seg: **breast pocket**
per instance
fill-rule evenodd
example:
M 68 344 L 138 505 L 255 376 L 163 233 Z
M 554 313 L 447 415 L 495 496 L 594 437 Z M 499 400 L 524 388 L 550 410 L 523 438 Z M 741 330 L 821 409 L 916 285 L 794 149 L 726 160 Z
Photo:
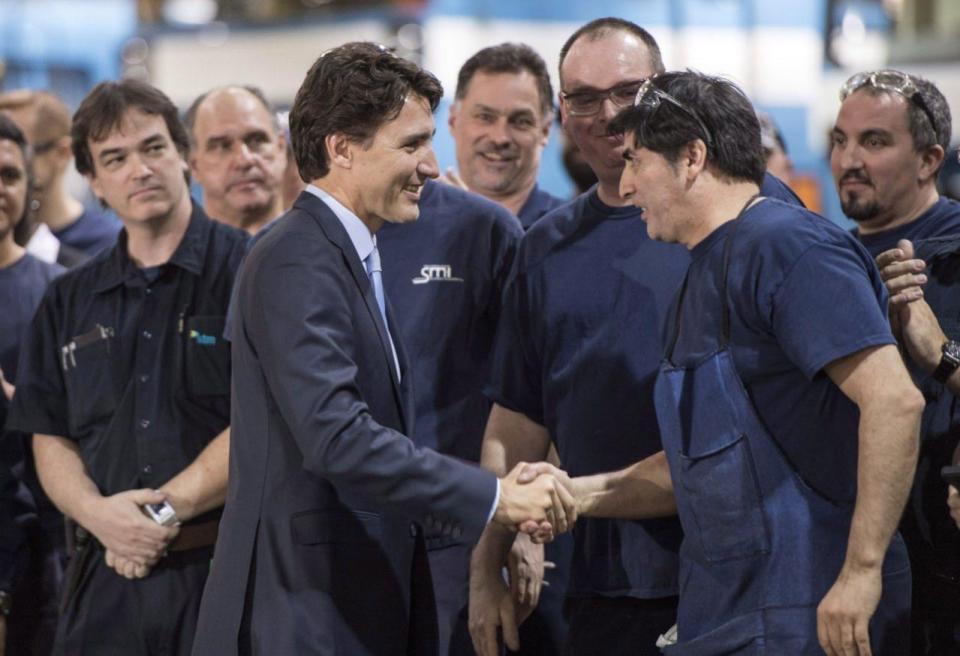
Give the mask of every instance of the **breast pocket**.
M 91 426 L 111 416 L 116 409 L 119 396 L 113 372 L 114 358 L 119 357 L 119 348 L 112 329 L 98 324 L 92 330 L 74 337 L 60 348 L 60 357 L 67 391 L 69 420 L 72 430 L 77 434 L 82 434 Z
M 223 336 L 225 316 L 199 316 L 188 317 L 184 324 L 186 341 L 185 354 L 185 382 L 188 395 L 192 397 L 204 397 L 229 395 L 230 387 L 230 349 Z
M 764 519 L 759 481 L 747 437 L 741 433 L 730 440 L 717 440 L 711 450 L 697 454 L 681 455 L 682 485 L 689 499 L 698 539 L 706 559 L 712 562 L 748 557 L 770 551 L 769 537 Z

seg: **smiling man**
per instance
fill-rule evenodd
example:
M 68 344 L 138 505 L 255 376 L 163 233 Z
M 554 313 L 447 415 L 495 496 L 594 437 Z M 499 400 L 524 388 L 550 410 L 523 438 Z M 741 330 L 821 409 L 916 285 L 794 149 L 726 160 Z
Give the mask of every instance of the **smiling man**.
M 72 146 L 79 171 L 86 176 L 95 194 L 117 214 L 124 226 L 115 246 L 51 283 L 24 343 L 8 427 L 32 434 L 37 471 L 48 497 L 76 524 L 65 598 L 56 636 L 56 653 L 149 654 L 161 643 L 176 653 L 189 652 L 226 486 L 228 445 L 230 349 L 220 336 L 234 277 L 247 240 L 244 232 L 210 221 L 190 197 L 186 177 L 187 137 L 174 106 L 161 91 L 135 80 L 100 83 L 81 103 L 72 124 Z
M 191 139 L 190 168 L 195 178 L 203 188 L 205 209 L 211 217 L 254 234 L 265 224 L 280 216 L 284 209 L 282 189 L 283 178 L 287 163 L 286 140 L 279 128 L 276 116 L 262 92 L 255 87 L 232 86 L 212 90 L 196 99 L 184 117 Z
M 490 519 L 512 525 L 526 518 L 564 522 L 563 491 L 553 479 L 534 487 L 515 484 L 517 471 L 499 481 L 487 471 L 414 444 L 411 375 L 395 319 L 386 298 L 376 233 L 387 223 L 402 224 L 416 221 L 424 184 L 439 174 L 431 142 L 435 131 L 433 112 L 443 91 L 434 76 L 372 43 L 350 43 L 328 51 L 314 63 L 298 92 L 289 119 L 298 168 L 309 185 L 286 215 L 258 238 L 246 259 L 236 295 L 232 326 L 234 357 L 235 430 L 231 442 L 228 500 L 193 654 L 351 654 L 435 654 L 438 624 L 422 527 L 471 544 Z
M 553 117 L 552 88 L 545 63 L 539 55 L 525 44 L 504 43 L 481 50 L 468 59 L 460 69 L 454 103 L 450 111 L 449 126 L 455 142 L 459 177 L 468 188 L 502 205 L 518 216 L 525 230 L 541 216 L 564 202 L 537 187 L 541 153 L 547 142 Z

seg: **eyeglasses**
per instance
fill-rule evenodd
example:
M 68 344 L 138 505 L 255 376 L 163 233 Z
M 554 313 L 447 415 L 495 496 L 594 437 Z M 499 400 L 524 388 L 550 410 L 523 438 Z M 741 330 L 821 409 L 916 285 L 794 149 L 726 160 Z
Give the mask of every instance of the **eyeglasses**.
M 938 126 L 930 109 L 924 100 L 922 95 L 912 77 L 907 74 L 894 70 L 887 69 L 875 71 L 858 73 L 849 78 L 840 89 L 840 98 L 841 102 L 861 87 L 868 85 L 881 90 L 898 93 L 908 100 L 915 102 L 928 118 L 935 134 L 938 134 Z
M 565 104 L 569 114 L 579 116 L 587 116 L 596 114 L 600 109 L 604 100 L 609 99 L 616 108 L 629 107 L 639 88 L 644 84 L 644 80 L 640 79 L 621 83 L 604 90 L 568 93 L 561 91 L 560 95 Z
M 650 78 L 643 83 L 637 91 L 633 101 L 633 107 L 646 107 L 653 111 L 657 109 L 663 101 L 667 101 L 688 115 L 696 122 L 702 133 L 706 145 L 712 148 L 712 134 L 697 114 L 689 107 L 653 84 L 654 78 Z

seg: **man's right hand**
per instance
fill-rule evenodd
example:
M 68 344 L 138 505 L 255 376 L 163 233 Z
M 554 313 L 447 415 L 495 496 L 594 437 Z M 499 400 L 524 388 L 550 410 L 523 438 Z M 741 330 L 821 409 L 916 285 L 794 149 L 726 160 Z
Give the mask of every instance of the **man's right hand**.
M 890 295 L 891 315 L 902 305 L 918 300 L 923 297 L 922 287 L 927 281 L 927 277 L 923 272 L 926 266 L 924 260 L 916 259 L 913 244 L 908 240 L 900 240 L 896 248 L 885 251 L 877 256 L 876 263 L 884 283 Z
M 499 524 L 510 527 L 516 527 L 528 522 L 547 522 L 554 531 L 561 533 L 568 531 L 576 521 L 577 511 L 575 499 L 552 473 L 544 473 L 526 482 L 517 480 L 528 465 L 522 462 L 514 467 L 509 474 L 501 479 L 500 498 L 493 518 Z
M 163 556 L 168 544 L 179 534 L 179 526 L 165 527 L 158 524 L 143 513 L 141 507 L 147 504 L 161 503 L 165 498 L 163 494 L 150 489 L 137 489 L 125 491 L 108 497 L 102 497 L 95 507 L 89 509 L 82 523 L 101 543 L 113 555 L 141 566 L 151 567 Z

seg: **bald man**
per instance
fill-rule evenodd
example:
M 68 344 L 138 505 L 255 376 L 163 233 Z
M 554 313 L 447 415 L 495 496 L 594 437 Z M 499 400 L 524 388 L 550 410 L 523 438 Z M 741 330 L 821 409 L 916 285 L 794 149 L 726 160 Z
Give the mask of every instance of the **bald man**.
M 286 140 L 277 123 L 276 116 L 262 92 L 253 86 L 229 86 L 209 91 L 195 100 L 185 118 L 191 142 L 190 165 L 191 172 L 204 191 L 204 206 L 210 217 L 254 234 L 264 225 L 283 213 L 282 179 L 287 162 Z

